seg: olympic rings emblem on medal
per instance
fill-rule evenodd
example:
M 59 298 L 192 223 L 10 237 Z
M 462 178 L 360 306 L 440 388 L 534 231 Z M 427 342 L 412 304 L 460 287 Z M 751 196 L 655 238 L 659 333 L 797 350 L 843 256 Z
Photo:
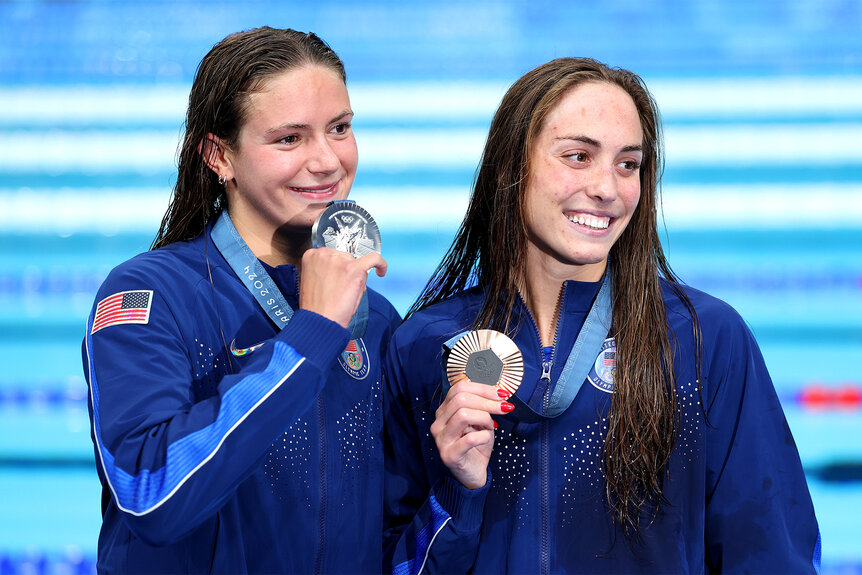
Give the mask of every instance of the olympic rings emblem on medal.
M 378 225 L 369 213 L 353 201 L 349 200 L 339 200 L 330 202 L 314 223 L 312 229 L 312 246 L 316 248 L 325 247 L 349 253 L 357 259 L 371 252 L 381 253 L 382 241 Z

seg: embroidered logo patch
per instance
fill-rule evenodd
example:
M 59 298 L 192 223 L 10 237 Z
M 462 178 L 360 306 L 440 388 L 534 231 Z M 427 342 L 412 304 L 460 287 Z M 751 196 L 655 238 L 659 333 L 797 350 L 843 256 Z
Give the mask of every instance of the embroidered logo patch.
M 236 343 L 235 339 L 231 341 L 230 348 L 231 353 L 236 357 L 240 357 L 244 356 L 253 352 L 259 348 L 266 342 L 264 341 L 246 348 L 236 348 Z
M 594 364 L 587 378 L 590 383 L 599 390 L 609 393 L 613 392 L 614 381 L 616 366 L 616 357 L 615 359 L 616 348 L 615 339 L 612 337 L 604 340 Z
M 95 310 L 91 334 L 110 326 L 126 324 L 147 324 L 149 320 L 153 290 L 136 290 L 119 292 L 105 298 L 98 303 Z
M 349 341 L 347 346 L 343 352 L 338 356 L 338 361 L 345 372 L 355 379 L 359 380 L 363 379 L 368 375 L 369 369 L 369 357 L 363 341 L 360 337 L 359 339 Z

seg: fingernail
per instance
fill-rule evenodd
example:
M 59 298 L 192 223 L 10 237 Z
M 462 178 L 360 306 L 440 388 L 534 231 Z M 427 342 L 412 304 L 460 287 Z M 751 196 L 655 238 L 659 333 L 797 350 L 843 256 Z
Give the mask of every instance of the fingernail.
M 510 395 L 511 394 L 507 391 L 503 389 L 497 388 L 497 393 L 500 398 L 505 399 L 509 397 Z
M 501 402 L 501 409 L 504 413 L 508 413 L 514 410 L 516 408 L 515 407 L 512 403 L 508 402 Z
M 499 427 L 498 422 L 494 420 L 493 423 L 495 429 L 497 429 Z

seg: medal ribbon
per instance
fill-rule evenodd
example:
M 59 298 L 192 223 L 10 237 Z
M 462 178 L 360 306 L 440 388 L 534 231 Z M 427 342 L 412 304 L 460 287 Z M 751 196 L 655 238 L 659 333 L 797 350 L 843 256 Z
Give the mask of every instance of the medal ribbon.
M 609 332 L 612 321 L 611 280 L 612 273 L 606 273 L 604 280 L 570 352 L 550 399 L 547 410 L 543 413 L 536 412 L 525 402 L 515 395 L 506 400 L 516 406 L 510 414 L 523 423 L 536 423 L 540 421 L 554 418 L 562 414 L 571 404 L 587 378 L 594 363 Z M 463 332 L 446 341 L 443 345 L 444 361 L 457 341 L 468 332 Z M 449 382 L 444 373 L 444 385 Z
M 283 329 L 295 312 L 290 306 L 274 281 L 240 235 L 233 224 L 227 211 L 224 210 L 213 226 L 211 236 L 214 243 L 233 271 L 244 284 L 260 306 L 279 329 Z M 364 293 L 356 313 L 352 318 L 348 327 L 352 339 L 361 338 L 365 332 L 368 320 L 368 308 L 367 293 Z

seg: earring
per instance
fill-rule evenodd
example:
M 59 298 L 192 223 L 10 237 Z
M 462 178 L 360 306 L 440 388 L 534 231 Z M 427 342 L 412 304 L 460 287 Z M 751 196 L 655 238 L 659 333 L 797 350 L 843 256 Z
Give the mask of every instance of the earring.
M 222 186 L 225 186 L 226 182 L 226 178 L 222 175 L 220 174 L 218 177 L 218 184 Z

